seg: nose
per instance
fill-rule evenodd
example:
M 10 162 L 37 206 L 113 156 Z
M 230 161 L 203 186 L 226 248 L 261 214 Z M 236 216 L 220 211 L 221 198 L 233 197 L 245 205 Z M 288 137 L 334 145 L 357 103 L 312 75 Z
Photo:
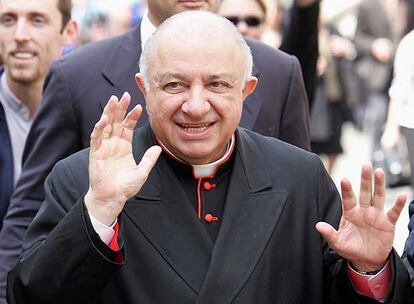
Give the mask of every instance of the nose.
M 242 21 L 238 22 L 237 27 L 238 31 L 243 35 L 247 34 L 248 26 L 245 21 L 241 20 Z
M 19 19 L 17 22 L 15 31 L 14 38 L 16 41 L 20 41 L 20 42 L 29 40 L 30 39 L 28 26 L 26 21 L 22 19 Z
M 208 100 L 205 95 L 204 90 L 201 86 L 199 86 L 191 88 L 189 97 L 185 101 L 182 105 L 182 111 L 188 115 L 189 115 L 194 118 L 198 118 L 202 117 L 209 112 L 210 108 L 210 104 Z

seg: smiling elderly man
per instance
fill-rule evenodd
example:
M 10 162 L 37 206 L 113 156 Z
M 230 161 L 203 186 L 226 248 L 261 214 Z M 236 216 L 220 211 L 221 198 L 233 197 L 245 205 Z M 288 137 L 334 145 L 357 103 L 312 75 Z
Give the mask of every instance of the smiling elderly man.
M 111 97 L 91 135 L 91 148 L 80 152 L 58 163 L 46 181 L 46 200 L 28 231 L 19 263 L 9 277 L 8 303 L 158 303 L 245 303 L 372 303 L 373 299 L 389 303 L 409 303 L 410 291 L 408 274 L 392 247 L 395 225 L 405 202 L 405 196 L 399 197 L 389 212 L 384 213 L 384 183 L 382 170 L 374 172 L 375 188 L 372 196 L 372 169 L 368 166 L 363 167 L 360 201 L 357 206 L 350 183 L 344 179 L 342 185 L 344 214 L 341 219 L 341 202 L 335 187 L 317 156 L 273 138 L 265 137 L 238 127 L 244 100 L 255 88 L 258 80 L 252 76 L 252 57 L 245 41 L 228 20 L 206 12 L 184 12 L 169 18 L 149 40 L 144 50 L 136 80 L 146 99 L 149 125 L 133 132 L 142 111 L 141 105 L 136 106 L 125 116 L 131 98 L 127 92 L 121 98 Z

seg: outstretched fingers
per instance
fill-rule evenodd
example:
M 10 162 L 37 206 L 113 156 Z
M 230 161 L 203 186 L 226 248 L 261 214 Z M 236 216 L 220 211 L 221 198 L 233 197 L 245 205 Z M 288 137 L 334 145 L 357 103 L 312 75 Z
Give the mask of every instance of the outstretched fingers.
M 390 221 L 393 225 L 395 225 L 405 205 L 407 198 L 406 194 L 400 194 L 395 201 L 393 205 L 389 211 L 387 212 L 387 216 Z
M 356 198 L 352 188 L 352 186 L 349 180 L 345 178 L 344 177 L 341 181 L 341 192 L 343 208 L 344 211 L 350 210 L 356 206 Z
M 319 222 L 315 225 L 316 229 L 322 236 L 327 242 L 331 248 L 335 250 L 336 246 L 338 242 L 338 232 L 329 224 L 325 222 Z
M 110 136 L 112 127 L 111 125 L 116 107 L 117 107 L 118 99 L 116 96 L 111 96 L 107 103 L 99 120 L 95 125 L 90 137 L 90 144 L 91 152 L 96 151 L 101 145 L 103 139 Z
M 364 164 L 361 170 L 360 194 L 359 197 L 360 207 L 370 207 L 372 204 L 372 168 L 371 164 Z
M 104 130 L 105 134 L 110 135 L 112 131 L 112 125 L 114 117 L 118 102 L 118 98 L 114 95 L 112 95 L 108 101 L 108 102 L 104 108 L 102 116 L 105 115 L 108 119 L 108 124 L 106 125 Z
M 142 185 L 146 180 L 159 157 L 161 153 L 162 150 L 160 146 L 152 146 L 145 152 L 141 160 L 137 166 L 137 170 L 138 174 L 137 179 L 141 181 Z
M 129 93 L 125 92 L 122 96 L 116 107 L 114 114 L 112 125 L 112 136 L 121 136 L 121 135 L 123 131 L 123 123 L 131 98 Z
M 121 137 L 126 140 L 130 142 L 132 141 L 132 140 L 134 129 L 142 113 L 142 107 L 141 105 L 137 105 L 129 112 L 125 118 L 122 123 L 122 133 Z
M 99 149 L 100 146 L 104 137 L 105 130 L 110 123 L 109 118 L 104 114 L 103 113 L 100 119 L 95 125 L 90 137 L 90 151 L 93 152 Z
M 374 172 L 374 192 L 372 202 L 373 206 L 374 206 L 382 210 L 384 208 L 385 198 L 385 180 L 384 173 L 382 169 L 376 169 Z

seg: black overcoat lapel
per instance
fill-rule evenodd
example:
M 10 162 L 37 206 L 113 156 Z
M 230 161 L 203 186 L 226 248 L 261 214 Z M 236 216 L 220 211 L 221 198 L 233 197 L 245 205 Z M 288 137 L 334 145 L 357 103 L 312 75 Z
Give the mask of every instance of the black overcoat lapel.
M 125 34 L 122 39 L 109 55 L 106 62 L 102 70 L 102 76 L 113 86 L 113 90 L 112 94 L 120 97 L 126 90 L 131 94 L 131 100 L 130 109 L 137 104 L 142 104 L 144 111 L 144 115 L 140 118 L 139 125 L 142 126 L 147 122 L 147 117 L 145 111 L 145 100 L 135 81 L 135 76 L 139 71 L 139 61 L 142 51 L 141 46 L 140 29 L 140 25 Z M 102 109 L 105 106 L 108 100 L 104 98 L 101 102 Z
M 246 283 L 259 260 L 283 210 L 288 194 L 273 187 L 255 143 L 240 129 L 238 133 L 234 167 L 225 204 L 222 224 L 214 245 L 197 218 L 193 208 L 179 182 L 164 158 L 160 158 L 140 192 L 128 202 L 124 209 L 125 213 L 172 268 L 199 297 L 196 303 L 230 303 Z M 150 129 L 146 128 L 147 135 L 135 137 L 146 139 L 134 143 L 134 147 L 143 147 L 134 152 L 137 161 L 141 159 L 145 150 L 154 143 Z M 143 132 L 141 128 L 138 132 Z
M 160 157 L 145 184 L 136 197 L 130 199 L 124 209 L 125 213 L 172 268 L 187 284 L 198 295 L 209 266 L 213 243 L 198 219 L 192 205 L 175 175 L 164 158 Z M 155 142 L 151 139 L 150 130 L 147 127 L 146 142 L 133 143 L 145 148 L 138 148 L 139 152 L 134 156 L 137 161 L 141 159 L 144 151 Z
M 287 200 L 287 195 L 286 191 L 275 189 L 265 170 L 265 165 L 262 160 L 255 144 L 245 133 L 242 129 L 238 129 L 236 157 L 225 206 L 223 221 L 213 251 L 210 266 L 202 290 L 196 303 L 230 303 L 238 294 L 248 280 L 260 258 L 273 232 Z

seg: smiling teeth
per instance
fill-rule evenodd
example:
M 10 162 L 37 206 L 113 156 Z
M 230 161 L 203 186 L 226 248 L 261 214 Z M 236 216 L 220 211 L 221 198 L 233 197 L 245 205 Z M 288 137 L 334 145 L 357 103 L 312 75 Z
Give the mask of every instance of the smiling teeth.
M 28 59 L 34 57 L 34 55 L 30 53 L 16 53 L 13 55 L 17 58 L 22 59 Z
M 202 132 L 207 129 L 208 125 L 209 126 L 211 125 L 208 123 L 206 124 L 200 125 L 196 127 L 194 127 L 190 125 L 185 124 L 181 124 L 179 125 L 187 131 L 187 132 L 192 133 L 198 133 Z

